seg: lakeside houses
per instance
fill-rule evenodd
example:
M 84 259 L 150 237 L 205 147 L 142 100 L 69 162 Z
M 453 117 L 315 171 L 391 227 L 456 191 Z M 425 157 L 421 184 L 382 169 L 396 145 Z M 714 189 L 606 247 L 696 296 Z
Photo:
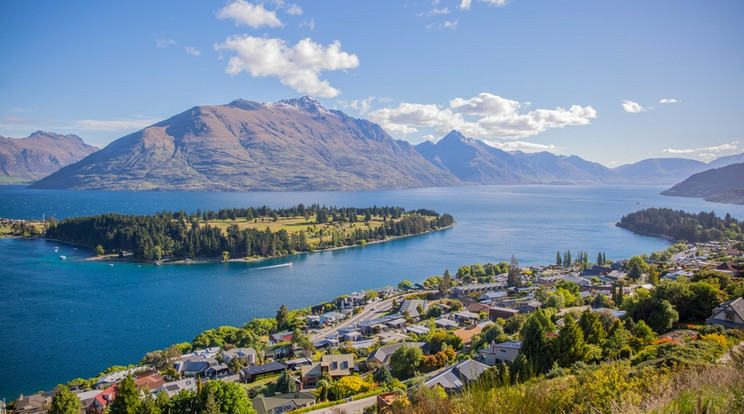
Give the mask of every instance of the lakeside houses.
M 425 381 L 425 387 L 432 388 L 438 385 L 442 387 L 448 393 L 452 393 L 460 390 L 466 385 L 475 382 L 479 376 L 491 367 L 480 362 L 470 359 L 460 362 Z
M 739 298 L 721 303 L 718 307 L 713 310 L 711 316 L 706 321 L 707 324 L 720 325 L 729 328 L 744 329 L 744 298 L 739 297 Z
M 257 351 L 251 347 L 245 348 L 235 348 L 221 352 L 222 359 L 227 363 L 228 363 L 234 358 L 244 359 L 247 365 L 255 365 L 257 360 Z
M 316 403 L 316 398 L 312 393 L 300 391 L 299 392 L 254 398 L 251 401 L 253 408 L 259 414 L 279 414 L 312 406 Z
M 401 304 L 399 310 L 399 314 L 403 315 L 407 314 L 410 318 L 417 319 L 423 316 L 427 309 L 428 300 L 419 299 L 405 299 Z
M 339 355 L 322 355 L 321 361 L 306 365 L 301 367 L 302 378 L 302 384 L 306 387 L 312 387 L 316 385 L 318 381 L 324 373 L 328 375 L 335 380 L 344 376 L 351 375 L 355 369 L 355 362 L 353 354 L 341 354 Z
M 390 356 L 398 349 L 403 346 L 421 348 L 424 354 L 428 354 L 428 344 L 425 342 L 400 342 L 397 343 L 381 347 L 370 354 L 367 358 L 367 363 L 376 363 L 382 365 L 389 366 Z
M 240 372 L 240 380 L 243 382 L 251 382 L 257 379 L 257 378 L 281 372 L 288 369 L 287 365 L 276 361 L 265 364 L 247 367 L 242 368 Z
M 497 282 L 493 283 L 469 284 L 468 285 L 456 286 L 451 289 L 455 297 L 460 297 L 467 296 L 474 293 L 483 293 L 491 291 L 500 291 L 505 290 L 507 286 L 505 282 Z

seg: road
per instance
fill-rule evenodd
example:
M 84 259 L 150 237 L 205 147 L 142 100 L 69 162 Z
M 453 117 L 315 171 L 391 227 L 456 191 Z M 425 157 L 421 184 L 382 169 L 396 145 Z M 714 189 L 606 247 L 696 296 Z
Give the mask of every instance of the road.
M 309 338 L 313 342 L 317 341 L 335 333 L 340 329 L 350 326 L 356 323 L 377 318 L 382 316 L 388 313 L 392 307 L 392 302 L 394 298 L 390 298 L 382 301 L 374 301 L 364 306 L 363 310 L 359 313 L 344 321 L 337 325 L 322 329 Z M 397 299 L 400 301 L 400 297 L 394 297 Z

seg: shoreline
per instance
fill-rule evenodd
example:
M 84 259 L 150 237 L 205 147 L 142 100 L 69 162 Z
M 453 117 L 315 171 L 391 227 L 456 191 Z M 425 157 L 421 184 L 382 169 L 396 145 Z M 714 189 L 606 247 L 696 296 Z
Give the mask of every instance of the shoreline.
M 363 245 L 359 244 L 332 247 L 307 251 L 300 251 L 290 254 L 278 256 L 228 259 L 224 261 L 217 257 L 212 258 L 178 259 L 142 260 L 133 258 L 131 253 L 120 258 L 117 254 L 98 256 L 93 256 L 81 259 L 87 262 L 105 261 L 110 262 L 147 264 L 158 265 L 191 265 L 225 263 L 259 263 L 268 260 L 286 258 L 297 255 L 318 253 L 353 248 L 364 247 L 368 245 L 384 243 L 396 240 L 444 231 L 452 228 L 457 224 L 456 222 L 451 225 L 437 229 L 415 234 L 389 237 L 383 240 L 376 240 L 367 242 Z M 93 250 L 91 247 L 57 239 L 46 238 L 42 236 L 22 237 L 24 236 L 14 236 L 17 238 L 40 239 L 83 248 Z

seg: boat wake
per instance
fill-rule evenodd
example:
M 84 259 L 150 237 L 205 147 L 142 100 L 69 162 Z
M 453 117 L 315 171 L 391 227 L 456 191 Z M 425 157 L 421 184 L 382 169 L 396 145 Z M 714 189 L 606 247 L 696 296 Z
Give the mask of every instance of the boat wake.
M 290 263 L 278 264 L 279 265 L 266 266 L 253 269 L 254 270 L 261 270 L 278 268 L 285 267 L 290 267 L 294 264 L 292 262 L 288 262 Z

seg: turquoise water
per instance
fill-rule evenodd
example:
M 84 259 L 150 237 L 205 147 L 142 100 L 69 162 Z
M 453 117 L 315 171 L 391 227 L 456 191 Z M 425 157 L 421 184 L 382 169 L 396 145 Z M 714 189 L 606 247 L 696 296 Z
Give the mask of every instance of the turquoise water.
M 139 193 L 30 190 L 17 186 L 0 188 L 0 217 L 21 218 L 54 215 L 59 218 L 113 211 L 125 213 L 151 213 L 165 209 L 189 211 L 258 205 L 277 207 L 316 203 L 341 206 L 400 205 L 407 208 L 429 208 L 453 214 L 459 225 L 441 232 L 361 247 L 252 263 L 173 265 L 158 266 L 117 263 L 82 262 L 91 252 L 43 240 L 0 239 L 0 350 L 0 398 L 12 398 L 52 387 L 76 377 L 91 377 L 110 365 L 136 363 L 146 352 L 191 339 L 201 331 L 223 325 L 239 325 L 255 317 L 272 317 L 283 302 L 293 309 L 315 304 L 355 290 L 394 285 L 404 278 L 415 282 L 464 264 L 508 261 L 513 253 L 523 265 L 552 263 L 556 250 L 588 251 L 590 260 L 603 250 L 611 260 L 663 249 L 669 244 L 661 239 L 637 236 L 613 225 L 622 215 L 646 207 L 668 207 L 690 211 L 713 211 L 744 219 L 744 206 L 723 205 L 692 199 L 659 196 L 660 187 L 630 186 L 497 186 L 442 188 L 373 192 L 249 193 L 192 193 L 162 192 Z M 292 267 L 260 268 L 292 261 Z

